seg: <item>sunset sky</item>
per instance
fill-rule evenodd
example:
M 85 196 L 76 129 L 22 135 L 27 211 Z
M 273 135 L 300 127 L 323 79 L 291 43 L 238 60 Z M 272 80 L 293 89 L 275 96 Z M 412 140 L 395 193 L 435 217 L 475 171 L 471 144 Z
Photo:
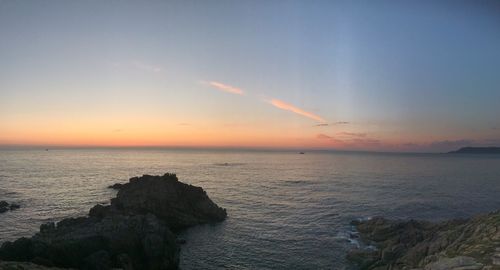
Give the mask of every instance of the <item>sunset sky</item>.
M 500 3 L 493 1 L 252 1 L 29 1 L 0 0 L 0 146 L 155 146 L 305 148 L 390 151 L 446 151 L 467 145 L 500 145 Z

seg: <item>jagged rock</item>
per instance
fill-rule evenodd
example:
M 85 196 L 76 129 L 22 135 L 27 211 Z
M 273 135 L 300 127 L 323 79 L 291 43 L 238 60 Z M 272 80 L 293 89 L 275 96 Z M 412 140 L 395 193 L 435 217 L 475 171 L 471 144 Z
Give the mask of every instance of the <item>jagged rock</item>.
M 0 213 L 4 213 L 10 210 L 12 211 L 13 210 L 19 209 L 20 205 L 16 203 L 9 204 L 8 202 L 4 201 L 0 201 Z
M 11 243 L 6 241 L 0 250 L 0 257 L 5 260 L 20 261 L 32 261 L 36 258 L 43 258 L 48 264 L 63 267 L 71 267 L 85 269 L 109 269 L 113 267 L 123 267 L 117 257 L 122 254 L 127 254 L 131 259 L 134 269 L 175 269 L 178 264 L 179 257 L 174 235 L 163 222 L 151 214 L 130 216 L 118 215 L 107 216 L 101 219 L 93 218 L 87 218 L 67 219 L 59 222 L 55 228 L 50 225 L 42 225 L 41 231 L 30 239 L 22 238 Z
M 120 183 L 115 183 L 115 184 L 108 186 L 108 188 L 118 190 L 124 185 Z
M 218 222 L 223 221 L 227 216 L 226 210 L 217 206 L 215 203 L 210 200 L 206 193 L 202 188 L 186 184 L 179 182 L 175 174 L 166 174 L 162 176 L 155 176 L 145 175 L 141 177 L 135 177 L 130 179 L 129 183 L 123 184 L 115 198 L 111 200 L 111 204 L 106 211 L 124 212 L 129 213 L 151 213 L 155 215 L 166 222 L 171 229 L 177 230 L 200 224 Z M 100 208 L 100 213 L 106 210 Z
M 9 204 L 8 202 L 4 201 L 0 201 L 0 213 L 3 213 L 8 211 L 9 210 L 15 210 L 21 207 L 20 206 L 20 205 L 15 203 Z
M 125 270 L 140 269 L 162 270 L 167 269 L 177 269 L 179 261 L 179 245 L 172 231 L 198 224 L 223 220 L 226 216 L 226 211 L 212 202 L 201 188 L 181 183 L 174 174 L 166 174 L 162 176 L 147 176 L 131 178 L 129 183 L 124 184 L 109 206 L 97 205 L 90 210 L 88 217 L 69 218 L 56 223 L 48 223 L 40 226 L 40 231 L 31 238 L 21 238 L 13 242 L 5 242 L 0 249 L 0 260 L 36 262 L 46 266 L 68 267 L 101 270 L 120 268 Z
M 89 210 L 89 215 L 90 217 L 103 218 L 105 215 L 109 213 L 109 208 L 106 206 L 99 204 L 97 204 Z
M 422 269 L 429 270 L 452 269 L 500 269 L 496 264 L 496 248 L 500 248 L 500 211 L 486 215 L 480 216 L 466 220 L 455 220 L 438 223 L 433 223 L 422 221 L 393 221 L 382 218 L 374 218 L 370 220 L 352 223 L 358 230 L 363 241 L 377 247 L 378 251 L 357 249 L 350 252 L 347 258 L 361 269 Z

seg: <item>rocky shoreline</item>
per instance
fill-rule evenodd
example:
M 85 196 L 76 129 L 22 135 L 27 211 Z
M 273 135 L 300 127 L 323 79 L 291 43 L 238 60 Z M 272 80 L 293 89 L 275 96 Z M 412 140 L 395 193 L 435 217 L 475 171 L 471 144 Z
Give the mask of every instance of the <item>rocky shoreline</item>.
M 103 269 L 149 269 L 153 270 L 178 269 L 180 246 L 184 240 L 176 238 L 179 232 L 194 225 L 221 222 L 227 218 L 226 210 L 216 205 L 201 188 L 179 182 L 176 175 L 168 173 L 162 176 L 153 176 L 147 175 L 131 178 L 128 183 L 109 186 L 119 191 L 108 205 L 96 205 L 90 209 L 88 216 L 64 219 L 56 223 L 47 223 L 40 226 L 40 231 L 30 238 L 20 238 L 15 241 L 3 243 L 0 249 L 0 270 L 21 269 Z M 357 248 L 348 253 L 347 258 L 356 269 L 369 270 L 500 270 L 500 211 L 467 219 L 446 221 L 437 223 L 412 220 L 405 221 L 391 220 L 378 217 L 367 220 L 351 222 L 358 232 L 351 237 L 358 238 L 370 248 Z
M 354 221 L 353 224 L 359 232 L 359 236 L 364 243 L 376 247 L 376 249 L 356 248 L 347 255 L 348 260 L 359 269 L 366 270 L 370 269 L 377 270 L 445 270 L 449 269 L 460 270 L 490 269 L 491 270 L 500 269 L 500 211 L 463 220 L 454 220 L 437 223 L 411 220 L 407 221 L 397 221 L 384 219 L 379 217 L 363 221 Z
M 218 206 L 210 200 L 205 191 L 201 188 L 179 182 L 176 175 L 168 173 L 162 176 L 153 176 L 147 175 L 131 178 L 128 183 L 114 186 L 118 189 L 117 196 L 111 200 L 111 205 L 97 205 L 90 209 L 89 216 L 65 219 L 56 223 L 48 223 L 40 226 L 40 231 L 30 238 L 20 238 L 13 242 L 5 242 L 0 249 L 0 269 L 51 269 L 46 267 L 85 269 L 149 269 L 153 270 L 168 269 L 178 269 L 180 242 L 176 236 L 177 232 L 195 225 L 219 222 L 223 221 L 227 216 L 226 210 Z M 34 265 L 40 268 L 30 268 Z

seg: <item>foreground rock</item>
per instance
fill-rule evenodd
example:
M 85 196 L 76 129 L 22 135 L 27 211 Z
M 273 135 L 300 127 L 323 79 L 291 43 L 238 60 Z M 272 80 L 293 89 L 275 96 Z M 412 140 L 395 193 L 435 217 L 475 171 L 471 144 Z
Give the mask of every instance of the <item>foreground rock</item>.
M 107 187 L 111 189 L 119 190 L 124 184 L 120 183 L 116 183 Z
M 0 270 L 60 270 L 64 268 L 59 268 L 42 266 L 27 262 L 4 262 L 0 261 Z M 67 267 L 66 270 L 68 270 Z
M 20 208 L 20 206 L 19 205 L 14 203 L 10 204 L 8 202 L 4 201 L 0 201 L 0 213 L 3 213 L 8 211 L 11 210 L 11 211 Z
M 439 223 L 433 223 L 421 221 L 392 221 L 381 218 L 376 218 L 366 221 L 354 223 L 360 234 L 363 241 L 376 246 L 378 250 L 357 249 L 350 252 L 347 258 L 361 269 L 394 270 L 401 269 L 409 269 L 442 270 L 451 269 L 462 270 L 485 269 L 500 269 L 500 211 L 486 215 L 479 216 L 468 220 L 457 220 Z
M 110 269 L 114 268 L 131 269 L 177 269 L 179 261 L 179 246 L 174 232 L 198 224 L 223 221 L 226 217 L 226 211 L 212 202 L 201 188 L 179 182 L 174 174 L 166 174 L 162 176 L 150 176 L 136 177 L 121 186 L 116 198 L 112 199 L 109 206 L 97 205 L 90 210 L 88 217 L 72 218 L 63 220 L 57 223 L 50 223 L 42 225 L 39 232 L 31 238 L 21 238 L 13 242 L 5 242 L 0 249 L 0 260 L 31 262 L 41 265 L 85 269 Z

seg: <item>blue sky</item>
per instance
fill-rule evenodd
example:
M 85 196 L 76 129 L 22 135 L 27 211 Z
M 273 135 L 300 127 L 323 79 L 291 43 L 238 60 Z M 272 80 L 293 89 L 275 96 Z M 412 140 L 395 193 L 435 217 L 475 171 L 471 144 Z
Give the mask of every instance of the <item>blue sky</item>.
M 441 151 L 467 144 L 480 145 L 499 143 L 500 136 L 500 3 L 491 1 L 80 1 L 0 1 L 0 132 L 0 144 L 32 144 L 93 145 L 160 145 L 302 147 L 410 151 Z M 210 82 L 241 90 L 243 95 L 221 89 Z

